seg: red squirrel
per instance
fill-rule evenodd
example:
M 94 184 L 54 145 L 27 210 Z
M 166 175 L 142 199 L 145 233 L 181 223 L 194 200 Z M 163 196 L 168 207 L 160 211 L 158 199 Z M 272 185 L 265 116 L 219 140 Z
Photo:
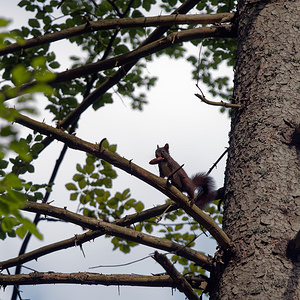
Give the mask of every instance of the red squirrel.
M 196 204 L 199 208 L 203 209 L 208 203 L 212 201 L 220 198 L 220 191 L 213 191 L 214 183 L 212 178 L 203 174 L 199 173 L 190 178 L 188 176 L 181 166 L 170 156 L 169 149 L 169 145 L 165 143 L 165 147 L 161 147 L 157 146 L 155 153 L 156 158 L 152 159 L 148 164 L 158 164 L 159 168 L 160 177 L 166 177 L 171 180 L 171 183 L 178 188 L 181 192 L 185 192 L 189 195 L 191 202 Z

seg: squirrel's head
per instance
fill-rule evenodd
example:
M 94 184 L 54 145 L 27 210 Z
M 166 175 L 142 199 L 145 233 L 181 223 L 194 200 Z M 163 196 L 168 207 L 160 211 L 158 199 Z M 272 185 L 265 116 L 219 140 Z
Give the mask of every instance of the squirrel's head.
M 169 154 L 169 145 L 167 142 L 164 147 L 159 147 L 157 144 L 157 150 L 156 148 L 155 154 L 156 158 L 151 160 L 149 163 L 150 164 L 158 164 L 166 159 L 166 158 Z

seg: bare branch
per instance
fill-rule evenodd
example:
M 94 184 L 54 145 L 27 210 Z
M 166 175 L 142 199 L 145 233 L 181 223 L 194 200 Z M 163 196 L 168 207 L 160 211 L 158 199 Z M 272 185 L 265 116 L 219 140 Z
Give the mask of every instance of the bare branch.
M 26 262 L 33 260 L 53 252 L 65 249 L 76 246 L 81 245 L 86 242 L 94 239 L 103 235 L 104 234 L 102 230 L 91 230 L 82 234 L 75 235 L 74 237 L 57 242 L 41 247 L 37 249 L 23 254 L 11 259 L 4 261 L 0 262 L 0 269 L 4 269 L 23 264 Z M 172 204 L 168 203 L 158 206 L 130 215 L 128 215 L 123 218 L 116 220 L 114 223 L 120 226 L 125 226 L 157 216 L 164 212 L 168 207 L 170 211 L 177 209 L 177 207 L 174 202 Z
M 202 212 L 196 205 L 191 205 L 187 197 L 182 194 L 176 187 L 169 184 L 166 180 L 151 173 L 133 163 L 132 161 L 111 152 L 106 149 L 101 149 L 99 152 L 99 145 L 90 143 L 67 133 L 62 130 L 53 127 L 19 114 L 15 121 L 15 122 L 20 124 L 65 143 L 71 148 L 89 153 L 97 157 L 105 160 L 115 166 L 138 178 L 154 187 L 162 192 L 174 201 L 199 223 L 209 231 L 223 249 L 228 249 L 230 246 L 230 241 L 228 237 L 214 221 L 211 217 Z
M 55 217 L 80 226 L 94 230 L 99 230 L 106 234 L 119 237 L 128 240 L 155 248 L 170 252 L 173 252 L 190 260 L 208 270 L 211 270 L 211 264 L 208 257 L 199 252 L 163 238 L 159 238 L 151 235 L 136 231 L 130 228 L 125 228 L 115 224 L 97 220 L 97 219 L 87 217 L 71 212 L 64 208 L 60 208 L 45 204 L 31 202 L 27 202 L 22 210 L 33 212 L 37 212 Z
M 59 273 L 49 272 L 45 273 L 39 272 L 34 272 L 29 274 L 9 275 L 0 274 L 0 286 L 15 285 L 23 285 L 46 284 L 71 284 L 94 285 L 114 285 L 118 286 L 122 285 L 131 286 L 140 286 L 163 287 L 176 287 L 171 277 L 167 275 L 153 276 L 126 274 L 107 275 L 87 272 L 73 273 Z M 187 276 L 186 279 L 193 287 L 201 289 L 201 284 L 205 282 L 205 277 L 203 276 L 198 277 L 194 276 Z
M 173 15 L 149 17 L 114 19 L 106 20 L 90 21 L 86 24 L 85 24 L 40 36 L 26 40 L 22 44 L 16 43 L 11 44 L 1 49 L 0 50 L 0 56 L 18 51 L 24 49 L 54 42 L 59 40 L 66 39 L 71 37 L 96 31 L 120 28 L 144 27 L 169 26 L 180 24 L 211 24 L 229 22 L 234 18 L 234 13 L 221 13 L 219 14 L 211 14 L 179 15 Z
M 208 171 L 206 174 L 207 175 L 209 175 L 211 172 L 217 165 L 226 154 L 228 152 L 228 148 L 225 149 L 225 150 L 217 160 Z
M 173 280 L 177 288 L 186 295 L 187 298 L 191 300 L 199 300 L 199 298 L 197 294 L 193 291 L 192 287 L 189 283 L 184 276 L 182 276 L 180 272 L 177 271 L 177 270 L 171 262 L 167 259 L 166 255 L 161 254 L 156 251 L 155 250 L 154 258 L 166 271 L 170 276 Z
M 207 99 L 203 96 L 199 94 L 195 94 L 195 96 L 196 96 L 200 99 L 207 104 L 215 106 L 220 106 L 234 108 L 241 108 L 242 106 L 238 104 L 234 104 L 225 102 L 222 101 L 218 102 L 211 101 Z

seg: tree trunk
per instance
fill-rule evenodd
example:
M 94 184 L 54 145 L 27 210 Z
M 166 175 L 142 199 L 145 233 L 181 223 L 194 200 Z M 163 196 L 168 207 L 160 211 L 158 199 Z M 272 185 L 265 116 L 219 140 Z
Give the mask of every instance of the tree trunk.
M 299 254 L 297 259 L 287 249 L 288 244 L 300 229 L 300 174 L 299 149 L 291 143 L 294 130 L 293 125 L 300 125 L 300 75 L 300 1 L 269 1 L 241 0 L 238 5 L 238 42 L 234 97 L 235 102 L 243 105 L 243 109 L 232 109 L 232 125 L 226 173 L 226 189 L 223 228 L 233 242 L 233 252 L 224 259 L 223 271 L 216 271 L 216 284 L 211 293 L 211 299 L 284 299 L 288 300 L 300 299 L 300 286 L 299 281 L 300 271 Z

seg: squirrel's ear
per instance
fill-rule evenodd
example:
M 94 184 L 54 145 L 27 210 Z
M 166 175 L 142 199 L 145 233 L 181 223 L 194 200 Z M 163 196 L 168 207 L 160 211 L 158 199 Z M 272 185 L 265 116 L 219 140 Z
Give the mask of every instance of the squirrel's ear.
M 167 142 L 164 147 L 168 152 L 169 149 L 169 144 Z
M 157 149 L 159 149 L 159 145 L 157 145 Z

